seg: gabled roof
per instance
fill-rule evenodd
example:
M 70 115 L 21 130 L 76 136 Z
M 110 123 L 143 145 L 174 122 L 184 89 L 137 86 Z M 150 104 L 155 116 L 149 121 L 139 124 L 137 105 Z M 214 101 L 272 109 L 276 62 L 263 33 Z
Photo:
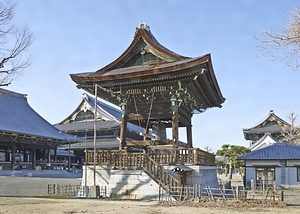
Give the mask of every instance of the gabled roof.
M 249 149 L 252 151 L 263 148 L 267 146 L 271 145 L 275 143 L 278 143 L 278 140 L 273 137 L 272 136 L 270 133 L 266 133 L 266 134 L 250 146 Z
M 83 108 L 83 107 L 88 109 L 93 112 L 94 112 L 95 99 L 91 96 L 90 96 L 84 92 L 82 102 L 78 106 L 68 117 L 58 124 L 54 126 L 63 131 L 67 132 L 71 130 L 81 131 L 90 130 L 94 130 L 94 120 L 86 121 L 73 121 L 76 116 Z M 97 116 L 99 119 L 96 124 L 97 124 L 97 129 L 111 129 L 120 127 L 120 123 L 122 116 L 121 110 L 114 107 L 110 105 L 99 99 L 97 99 Z M 143 132 L 143 128 L 133 124 L 129 123 L 128 122 L 127 127 L 130 130 L 138 133 Z
M 101 100 L 97 99 L 97 118 L 98 118 L 103 121 L 119 121 L 118 118 L 121 117 L 121 113 L 119 109 L 117 109 L 111 105 L 109 105 L 105 103 Z M 71 114 L 61 122 L 58 124 L 68 124 L 74 122 L 79 112 L 88 110 L 94 113 L 95 103 L 95 99 L 87 94 L 85 93 L 84 92 L 81 102 Z
M 0 104 L 1 108 L 0 115 L 0 134 L 7 135 L 12 135 L 16 136 L 21 135 L 25 137 L 32 138 L 41 138 L 48 141 L 54 140 L 61 141 L 76 141 L 81 140 L 73 136 L 60 131 L 49 123 L 30 107 L 27 101 L 26 95 L 17 93 L 7 90 L 0 88 Z
M 248 135 L 251 134 L 256 134 L 275 133 L 281 133 L 283 127 L 289 126 L 291 125 L 276 115 L 272 109 L 269 114 L 260 122 L 254 126 L 250 128 L 243 129 L 245 139 L 248 139 Z
M 300 160 L 300 146 L 288 143 L 275 143 L 275 144 L 268 146 L 264 148 L 247 153 L 238 157 L 239 160 L 290 160 L 292 159 L 297 160 L 295 159 Z
M 152 56 L 156 57 L 156 60 L 150 60 L 148 61 L 150 64 L 157 63 L 157 61 L 164 62 L 171 62 L 186 59 L 190 57 L 185 57 L 171 51 L 159 43 L 151 32 L 150 28 L 145 22 L 141 22 L 139 26 L 136 30 L 134 37 L 134 39 L 127 49 L 123 53 L 123 54 L 111 63 L 95 72 L 103 74 L 110 70 L 121 68 L 128 67 L 128 62 L 138 55 L 144 51 L 143 55 L 147 53 L 152 55 Z

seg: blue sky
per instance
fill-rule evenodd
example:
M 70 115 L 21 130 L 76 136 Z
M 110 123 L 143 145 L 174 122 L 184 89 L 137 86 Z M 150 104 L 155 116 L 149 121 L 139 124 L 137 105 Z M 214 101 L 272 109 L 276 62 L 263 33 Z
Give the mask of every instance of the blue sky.
M 299 5 L 298 1 L 270 0 L 242 0 L 216 1 L 192 0 L 188 1 L 170 0 L 162 1 L 158 0 L 144 1 L 135 0 L 121 1 L 111 0 L 107 1 L 93 0 L 53 0 L 49 1 L 31 0 L 18 0 L 15 12 L 14 22 L 20 26 L 27 25 L 32 33 L 34 40 L 27 53 L 31 58 L 31 63 L 7 89 L 27 94 L 30 105 L 42 116 L 51 123 L 58 123 L 70 114 L 77 106 L 81 100 L 83 91 L 76 88 L 76 84 L 71 81 L 69 74 L 87 71 L 94 71 L 108 64 L 122 54 L 132 41 L 135 29 L 141 21 L 146 22 L 150 27 L 153 34 L 162 45 L 179 54 L 187 56 L 195 57 L 211 53 L 215 73 L 221 90 L 226 100 L 222 108 L 208 109 L 205 113 L 193 116 L 193 139 L 195 147 L 202 148 L 209 146 L 215 151 L 225 144 L 230 144 L 248 146 L 248 142 L 244 140 L 242 128 L 248 128 L 256 124 L 266 116 L 272 108 L 279 117 L 286 120 L 289 113 L 294 112 L 299 115 L 300 111 L 299 87 L 300 71 L 293 71 L 282 62 L 269 61 L 259 57 L 255 36 L 260 37 L 263 31 L 272 29 L 276 31 L 287 24 L 286 16 L 290 14 L 291 10 Z M 185 134 L 180 132 L 180 138 L 185 142 Z

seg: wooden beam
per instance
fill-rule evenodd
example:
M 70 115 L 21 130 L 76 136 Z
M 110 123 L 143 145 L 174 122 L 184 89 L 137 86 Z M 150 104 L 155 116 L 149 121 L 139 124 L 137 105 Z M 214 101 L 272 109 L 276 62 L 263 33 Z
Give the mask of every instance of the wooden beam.
M 204 90 L 200 84 L 198 80 L 199 76 L 198 78 L 194 78 L 192 86 L 196 86 L 195 87 L 198 91 L 198 96 L 195 95 L 197 94 L 193 94 L 196 99 L 196 97 L 198 98 L 198 102 L 200 102 L 201 104 L 201 102 L 205 104 L 205 105 L 212 106 L 212 105 L 209 99 L 206 95 L 204 91 Z M 201 77 L 203 76 L 202 74 Z

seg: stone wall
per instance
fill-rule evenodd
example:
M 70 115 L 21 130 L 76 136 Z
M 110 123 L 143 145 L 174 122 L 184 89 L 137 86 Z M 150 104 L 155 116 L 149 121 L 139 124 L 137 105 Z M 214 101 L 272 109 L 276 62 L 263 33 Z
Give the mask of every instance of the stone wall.
M 159 191 L 165 194 L 164 190 L 160 188 L 158 184 L 142 170 L 115 170 L 108 166 L 96 166 L 95 175 L 95 185 L 94 182 L 94 166 L 88 166 L 87 168 L 83 167 L 83 176 L 82 185 L 92 186 L 96 185 L 101 186 L 107 186 L 107 197 L 116 198 L 129 199 L 152 200 L 159 200 Z M 204 187 L 208 186 L 213 187 L 217 187 L 218 185 L 216 170 L 216 167 L 204 166 L 187 166 L 191 169 L 187 173 L 187 184 L 192 186 L 193 185 L 200 185 L 200 187 Z M 163 167 L 175 176 L 173 177 L 178 177 L 177 173 L 172 171 L 176 166 L 172 166 L 168 165 Z

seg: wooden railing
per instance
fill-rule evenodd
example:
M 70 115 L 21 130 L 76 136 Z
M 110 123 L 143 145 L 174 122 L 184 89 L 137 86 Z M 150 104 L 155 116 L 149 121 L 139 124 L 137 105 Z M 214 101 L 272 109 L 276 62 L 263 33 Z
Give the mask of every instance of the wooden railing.
M 177 148 L 173 148 L 171 149 L 149 149 L 148 153 L 150 157 L 152 157 L 157 163 L 164 164 L 176 164 L 180 163 L 181 164 L 210 165 L 214 165 L 215 163 L 215 156 L 212 154 L 199 149 L 190 148 L 186 149 Z
M 143 153 L 117 153 L 113 155 L 112 163 L 114 168 L 121 169 L 125 168 L 126 169 L 139 169 L 143 168 L 145 164 L 144 163 L 145 154 Z
M 117 150 L 96 150 L 96 161 L 95 159 L 96 164 L 107 165 L 112 164 L 112 162 L 114 154 L 119 153 L 119 151 Z M 94 162 L 94 151 L 92 150 L 87 150 L 87 164 L 93 164 Z
M 169 149 L 149 149 L 148 152 L 149 157 L 159 164 L 183 164 L 206 165 L 215 165 L 215 156 L 212 154 L 199 149 L 187 148 L 189 149 L 175 148 L 171 148 Z M 113 164 L 114 167 L 119 168 L 140 168 L 144 166 L 144 153 L 127 153 L 117 150 L 96 150 L 96 164 L 106 165 Z M 87 150 L 87 164 L 94 164 L 94 150 Z

